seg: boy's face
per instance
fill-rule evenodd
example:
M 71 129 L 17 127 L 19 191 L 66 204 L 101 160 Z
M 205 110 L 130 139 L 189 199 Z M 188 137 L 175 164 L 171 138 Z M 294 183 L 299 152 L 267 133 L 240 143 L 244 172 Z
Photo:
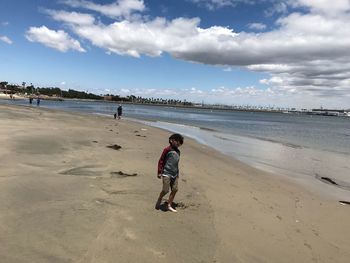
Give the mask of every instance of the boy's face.
M 170 140 L 170 142 L 171 146 L 177 148 L 181 146 L 181 143 L 175 140 Z

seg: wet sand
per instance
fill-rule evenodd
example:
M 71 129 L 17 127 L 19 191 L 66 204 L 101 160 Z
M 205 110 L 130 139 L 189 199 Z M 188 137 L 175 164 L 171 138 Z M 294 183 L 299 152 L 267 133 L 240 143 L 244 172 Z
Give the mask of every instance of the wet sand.
M 105 117 L 68 113 L 34 107 L 0 106 L 0 252 L 1 262 L 349 262 L 350 228 L 350 206 L 308 190 L 282 177 L 273 176 L 251 167 L 186 138 L 181 151 L 179 194 L 175 198 L 178 214 L 153 209 L 162 183 L 156 177 L 157 162 L 162 150 L 167 144 L 168 132 L 137 123 Z
M 327 195 L 335 200 L 349 199 L 350 190 L 349 163 L 350 154 L 344 153 L 312 149 L 307 147 L 289 143 L 281 143 L 275 140 L 267 139 L 260 139 L 247 136 L 242 136 L 218 132 L 211 130 L 173 123 L 159 122 L 141 121 L 142 123 L 167 130 L 178 132 L 192 138 L 201 143 L 209 146 L 233 158 L 241 161 L 260 170 L 279 176 L 285 176 L 294 181 L 313 191 L 317 194 Z M 329 184 L 328 179 L 334 182 Z M 326 180 L 321 178 L 327 178 Z

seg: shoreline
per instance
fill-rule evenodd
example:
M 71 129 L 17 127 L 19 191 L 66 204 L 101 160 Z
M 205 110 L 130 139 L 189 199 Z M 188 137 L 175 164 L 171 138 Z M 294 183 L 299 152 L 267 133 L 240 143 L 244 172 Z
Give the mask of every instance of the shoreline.
M 350 182 L 345 167 L 347 167 L 347 153 L 319 150 L 265 138 L 229 134 L 211 129 L 172 122 L 131 118 L 125 118 L 138 123 L 141 123 L 165 130 L 183 133 L 200 143 L 210 147 L 215 150 L 232 158 L 263 171 L 279 176 L 287 177 L 291 181 L 299 183 L 301 186 L 320 194 L 326 195 L 334 200 L 348 200 L 349 196 Z M 109 114 L 95 112 L 93 115 L 109 117 Z M 78 112 L 70 109 L 60 109 L 54 109 L 72 113 Z M 46 109 L 52 109 L 51 107 L 42 106 Z M 22 106 L 34 107 L 33 105 L 24 105 Z M 192 129 L 200 129 L 193 133 Z M 329 185 L 329 181 L 335 182 Z M 89 115 L 90 113 L 80 112 Z M 284 155 L 284 159 L 279 158 Z M 331 160 L 330 164 L 328 160 Z
M 288 180 L 255 169 L 187 138 L 181 148 L 182 154 L 180 164 L 180 188 L 175 200 L 179 211 L 176 215 L 153 209 L 161 186 L 156 176 L 156 164 L 162 149 L 166 146 L 169 133 L 163 130 L 125 120 L 116 121 L 112 118 L 33 107 L 0 105 L 0 142 L 3 146 L 0 150 L 0 162 L 2 169 L 0 173 L 0 240 L 0 255 L 5 262 L 50 262 L 55 261 L 88 262 L 119 262 L 339 262 L 347 262 L 349 257 L 350 231 L 347 225 L 350 218 L 350 207 L 312 192 Z M 118 145 L 122 148 L 116 151 L 107 146 Z

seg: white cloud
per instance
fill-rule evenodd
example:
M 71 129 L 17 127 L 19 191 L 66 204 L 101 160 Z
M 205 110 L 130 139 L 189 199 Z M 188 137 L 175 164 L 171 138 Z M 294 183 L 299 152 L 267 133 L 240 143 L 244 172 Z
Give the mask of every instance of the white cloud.
M 152 56 L 159 56 L 165 52 L 178 59 L 212 65 L 221 65 L 228 68 L 235 67 L 244 67 L 250 70 L 269 73 L 272 77 L 261 80 L 261 84 L 270 85 L 269 92 L 261 91 L 257 88 L 248 88 L 233 90 L 217 89 L 211 94 L 200 93 L 193 90 L 186 95 L 207 96 L 213 96 L 221 93 L 234 95 L 267 96 L 303 96 L 307 97 L 314 95 L 320 98 L 333 98 L 350 94 L 350 26 L 350 0 L 337 0 L 328 5 L 329 1 L 323 0 L 285 0 L 281 1 L 267 0 L 274 4 L 274 12 L 285 13 L 282 17 L 276 21 L 276 29 L 258 34 L 254 33 L 236 32 L 232 29 L 220 26 L 201 28 L 199 18 L 179 18 L 171 20 L 158 17 L 154 19 L 141 18 L 133 19 L 135 13 L 145 10 L 144 1 L 124 0 L 107 5 L 95 4 L 89 1 L 79 0 L 64 0 L 64 3 L 74 7 L 83 8 L 101 13 L 119 20 L 109 24 L 95 21 L 91 15 L 61 11 L 51 13 L 54 19 L 68 23 L 72 31 L 81 38 L 89 41 L 94 45 L 105 50 L 109 54 L 126 55 L 136 57 L 143 55 Z M 256 0 L 228 1 L 191 0 L 197 3 L 206 3 L 218 7 L 229 5 L 233 6 L 239 3 L 254 3 Z M 61 41 L 52 41 L 47 31 L 42 38 L 37 37 L 36 41 L 50 45 L 56 45 Z M 51 35 L 58 34 L 74 42 L 64 31 L 50 31 Z M 304 7 L 303 13 L 295 12 L 287 14 L 288 7 L 292 9 Z M 263 30 L 265 25 L 253 22 L 249 27 Z M 172 90 L 163 90 L 163 94 L 172 94 Z M 80 46 L 78 41 L 79 46 L 75 45 L 75 49 L 79 50 Z M 157 92 L 148 89 L 148 93 Z M 141 93 L 146 91 L 136 91 Z
M 129 94 L 130 92 L 130 90 L 128 89 L 121 89 L 120 92 L 125 94 Z
M 196 26 L 199 22 L 199 19 L 187 19 L 181 18 L 170 21 L 167 21 L 163 18 L 158 18 L 154 20 L 146 22 L 132 22 L 125 20 L 121 22 L 117 22 L 107 25 L 96 24 L 92 26 L 73 26 L 74 32 L 82 38 L 88 39 L 96 46 L 103 48 L 112 53 L 137 57 L 143 54 L 150 56 L 159 56 L 164 51 L 168 52 L 180 50 L 182 49 L 183 44 L 185 44 L 183 40 L 194 34 L 198 33 Z M 221 32 L 226 29 L 219 28 L 215 31 Z
M 211 91 L 208 95 L 214 96 L 216 97 L 220 96 L 229 97 L 232 99 L 239 97 L 246 96 L 252 97 L 253 96 L 260 96 L 264 94 L 270 94 L 274 92 L 270 89 L 260 89 L 253 86 L 249 86 L 251 87 L 246 87 L 242 88 L 240 87 L 232 89 L 224 87 L 221 87 L 213 89 Z
M 199 5 L 199 6 L 203 6 L 210 10 L 214 10 L 220 8 L 231 6 L 233 7 L 240 3 L 244 3 L 249 4 L 255 2 L 251 0 L 187 0 L 189 1 Z
M 275 14 L 287 14 L 288 12 L 289 0 L 284 0 L 286 1 L 277 1 L 273 3 L 271 7 L 264 11 L 265 15 L 269 17 Z
M 260 31 L 266 29 L 266 25 L 261 23 L 252 23 L 248 24 L 248 27 L 251 29 Z
M 45 25 L 40 27 L 30 27 L 27 31 L 25 35 L 28 40 L 32 42 L 38 42 L 43 44 L 48 47 L 53 48 L 62 52 L 66 52 L 70 49 L 75 50 L 81 52 L 85 52 L 85 50 L 81 47 L 79 42 L 71 37 L 65 32 L 61 30 L 56 31 L 48 29 Z
M 271 74 L 271 79 L 267 83 L 272 86 L 279 85 L 281 89 L 289 92 L 295 87 L 306 93 L 313 92 L 319 96 L 328 95 L 330 90 L 338 89 L 336 96 L 341 92 L 347 93 L 350 88 L 344 84 L 349 78 L 348 74 L 343 73 L 349 71 L 350 55 L 348 51 L 350 47 L 350 14 L 346 13 L 347 5 L 335 5 L 328 15 L 319 2 L 309 0 L 306 7 L 310 9 L 310 13 L 292 13 L 279 19 L 275 24 L 279 27 L 272 31 L 257 34 L 253 33 L 238 33 L 228 27 L 214 26 L 207 28 L 200 28 L 200 18 L 179 18 L 169 21 L 164 18 L 156 18 L 152 20 L 124 20 L 105 25 L 101 23 L 87 24 L 71 23 L 71 28 L 75 34 L 110 53 L 138 57 L 142 55 L 160 56 L 164 51 L 179 59 L 207 64 L 229 66 L 238 66 L 245 67 L 250 70 L 266 72 Z M 250 26 L 263 29 L 264 25 L 259 24 L 254 24 Z M 298 5 L 305 5 L 305 0 L 299 0 Z M 334 16 L 335 9 L 339 15 Z M 332 69 L 326 66 L 332 64 Z M 275 82 L 279 78 L 282 82 Z M 318 90 L 314 87 L 323 87 Z M 322 9 L 322 14 L 318 11 Z
M 120 0 L 115 2 L 111 4 L 104 5 L 95 3 L 91 1 L 81 0 L 62 0 L 62 2 L 72 7 L 76 7 L 83 8 L 89 10 L 98 12 L 106 16 L 113 18 L 117 18 L 124 17 L 129 18 L 132 12 L 138 11 L 142 11 L 145 9 L 144 0 Z
M 349 10 L 350 2 L 349 0 L 337 0 L 330 2 L 330 0 L 187 0 L 200 6 L 204 6 L 210 10 L 214 10 L 219 8 L 228 7 L 234 7 L 240 4 L 248 4 L 252 5 L 263 2 L 268 2 L 272 6 L 265 10 L 265 15 L 270 16 L 274 14 L 287 14 L 289 8 L 298 8 L 300 7 L 309 9 L 313 12 L 320 12 L 330 14 L 336 14 L 340 12 L 346 12 Z
M 184 91 L 191 94 L 198 94 L 196 95 L 204 94 L 204 91 L 199 89 L 195 87 L 193 87 Z
M 319 12 L 321 13 L 334 15 L 336 14 L 348 12 L 350 8 L 350 1 L 348 0 L 335 0 L 330 2 L 329 0 L 298 0 L 296 1 L 291 3 L 292 6 L 302 7 L 306 7 L 311 9 L 311 11 L 315 12 Z
M 302 92 L 296 87 L 273 87 L 261 88 L 253 86 L 227 88 L 229 87 L 222 86 L 208 90 L 200 89 L 196 87 L 180 89 L 146 88 L 127 88 L 116 90 L 116 94 L 120 94 L 123 96 L 133 95 L 148 98 L 179 99 L 194 102 L 201 103 L 202 101 L 206 103 L 217 103 L 231 105 L 238 105 L 242 106 L 246 105 L 257 106 L 294 107 L 302 108 L 319 107 L 322 105 L 326 105 L 335 108 L 340 108 L 340 105 L 348 105 L 350 95 L 338 97 L 330 96 L 321 96 L 316 100 L 313 92 Z M 274 84 L 283 82 L 283 80 L 276 78 L 263 80 L 261 82 L 266 82 L 266 84 Z M 341 93 L 344 91 L 336 91 Z
M 46 11 L 54 20 L 61 21 L 67 23 L 75 24 L 80 25 L 90 25 L 94 23 L 95 22 L 95 18 L 91 15 L 89 14 L 85 14 L 74 12 L 59 11 L 51 10 L 46 10 Z
M 2 24 L 0 25 L 5 26 L 9 25 L 9 22 L 5 21 L 0 23 Z
M 2 41 L 8 44 L 13 44 L 13 41 L 6 36 L 0 36 L 0 41 Z
M 291 66 L 290 66 L 283 64 L 260 64 L 256 65 L 251 65 L 246 67 L 249 69 L 255 71 L 264 71 L 277 73 L 278 72 L 286 72 L 286 71 L 291 69 Z

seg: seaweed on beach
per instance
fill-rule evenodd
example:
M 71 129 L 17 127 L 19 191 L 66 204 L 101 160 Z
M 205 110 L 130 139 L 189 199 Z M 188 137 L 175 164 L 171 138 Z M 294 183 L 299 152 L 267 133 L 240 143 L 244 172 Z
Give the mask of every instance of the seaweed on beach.
M 339 185 L 337 183 L 330 178 L 328 177 L 321 177 L 321 179 L 335 185 Z
M 115 177 L 113 176 L 121 178 L 128 177 L 133 177 L 139 175 L 136 173 L 130 174 L 122 172 L 123 171 L 120 171 L 116 172 L 111 172 L 112 177 Z
M 345 190 L 350 190 L 350 184 L 348 182 L 342 181 L 341 180 L 328 177 L 324 176 L 321 176 L 316 173 L 316 175 L 315 177 L 322 182 L 335 186 L 341 188 Z

